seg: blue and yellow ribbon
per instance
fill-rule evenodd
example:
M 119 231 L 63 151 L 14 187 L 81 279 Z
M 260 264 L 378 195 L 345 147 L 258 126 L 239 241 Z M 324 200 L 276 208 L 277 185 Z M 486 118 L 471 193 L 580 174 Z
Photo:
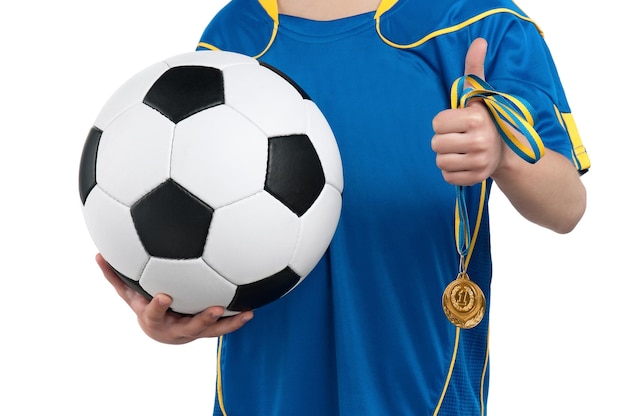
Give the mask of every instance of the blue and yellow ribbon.
M 458 78 L 453 84 L 451 90 L 451 108 L 456 109 L 465 108 L 471 100 L 480 99 L 488 110 L 502 138 L 512 151 L 528 163 L 535 163 L 545 154 L 545 148 L 543 142 L 534 128 L 534 119 L 535 111 L 529 103 L 518 97 L 496 91 L 493 87 L 476 75 L 470 74 Z M 457 250 L 461 258 L 461 268 L 464 272 L 468 266 L 470 257 L 479 227 L 485 196 L 485 182 L 483 180 L 479 213 L 474 231 L 473 240 L 470 231 L 464 186 L 456 186 L 455 227 L 455 235 Z M 527 146 L 521 138 L 527 139 Z

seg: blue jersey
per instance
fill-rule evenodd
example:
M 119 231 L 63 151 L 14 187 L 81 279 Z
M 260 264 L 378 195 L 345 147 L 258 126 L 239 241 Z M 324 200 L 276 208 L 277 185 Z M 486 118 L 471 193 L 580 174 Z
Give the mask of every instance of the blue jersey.
M 478 327 L 461 331 L 447 320 L 440 303 L 445 287 L 458 275 L 459 261 L 454 235 L 455 188 L 444 181 L 430 146 L 433 116 L 450 106 L 450 86 L 464 72 L 464 57 L 472 40 L 481 36 L 489 42 L 485 79 L 499 91 L 523 97 L 536 109 L 536 128 L 546 146 L 570 158 L 583 171 L 589 162 L 580 143 L 555 67 L 537 26 L 510 0 L 441 0 L 434 2 L 411 0 L 383 0 L 378 11 L 331 21 L 315 21 L 278 14 L 276 0 L 232 0 L 208 25 L 197 48 L 229 50 L 255 57 L 281 70 L 303 88 L 325 115 L 337 138 L 344 169 L 343 211 L 334 239 L 318 266 L 292 293 L 256 311 L 254 319 L 240 330 L 219 339 L 216 415 L 277 416 L 484 415 L 488 384 L 488 313 Z M 467 188 L 470 225 L 476 237 L 467 274 L 483 289 L 489 306 L 491 274 L 488 210 L 480 201 L 488 199 L 490 180 L 485 185 Z

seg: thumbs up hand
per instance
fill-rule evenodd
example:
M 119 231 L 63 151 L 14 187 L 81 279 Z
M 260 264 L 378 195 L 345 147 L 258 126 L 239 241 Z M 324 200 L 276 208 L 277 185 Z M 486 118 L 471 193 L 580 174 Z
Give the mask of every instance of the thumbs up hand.
M 476 184 L 491 176 L 498 167 L 506 149 L 504 144 L 489 112 L 481 100 L 476 100 L 469 103 L 465 108 L 444 110 L 435 116 L 432 122 L 433 129 L 435 133 L 431 142 L 431 146 L 436 155 L 436 164 L 441 169 L 444 179 L 451 184 L 461 186 L 468 186 Z M 484 80 L 484 63 L 487 50 L 487 42 L 481 37 L 472 42 L 467 52 L 465 62 L 465 75 L 473 74 Z

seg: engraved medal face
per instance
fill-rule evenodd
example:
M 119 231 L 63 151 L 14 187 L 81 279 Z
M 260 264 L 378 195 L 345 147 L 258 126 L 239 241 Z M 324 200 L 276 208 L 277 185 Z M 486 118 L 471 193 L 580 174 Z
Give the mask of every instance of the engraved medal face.
M 465 329 L 469 329 L 478 325 L 484 316 L 486 308 L 486 302 L 484 294 L 478 285 L 470 280 L 468 274 L 461 272 L 457 277 L 457 279 L 450 283 L 445 290 L 442 299 L 443 310 L 450 322 L 459 327 Z

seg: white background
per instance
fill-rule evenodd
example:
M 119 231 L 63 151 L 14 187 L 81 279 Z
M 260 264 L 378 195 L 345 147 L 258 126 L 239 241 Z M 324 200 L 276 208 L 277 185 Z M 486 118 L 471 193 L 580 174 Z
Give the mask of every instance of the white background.
M 131 75 L 162 58 L 192 50 L 209 19 L 227 1 L 120 1 L 92 2 L 65 0 L 14 2 L 0 14 L 0 144 L 0 213 L 0 415 L 50 415 L 207 415 L 211 413 L 215 372 L 215 340 L 201 340 L 181 347 L 154 343 L 139 330 L 134 316 L 101 275 L 93 259 L 96 253 L 83 221 L 77 187 L 78 163 L 86 135 L 102 105 L 115 89 Z M 552 50 L 594 168 L 584 178 L 589 198 L 587 214 L 574 233 L 559 236 L 523 221 L 496 190 L 491 202 L 494 252 L 494 272 L 491 335 L 491 384 L 489 408 L 490 415 L 618 414 L 623 411 L 625 361 L 621 342 L 626 273 L 623 259 L 624 209 L 619 200 L 624 186 L 620 162 L 625 152 L 622 104 L 622 60 L 625 37 L 612 1 L 586 2 L 519 0 L 519 4 L 539 23 Z

